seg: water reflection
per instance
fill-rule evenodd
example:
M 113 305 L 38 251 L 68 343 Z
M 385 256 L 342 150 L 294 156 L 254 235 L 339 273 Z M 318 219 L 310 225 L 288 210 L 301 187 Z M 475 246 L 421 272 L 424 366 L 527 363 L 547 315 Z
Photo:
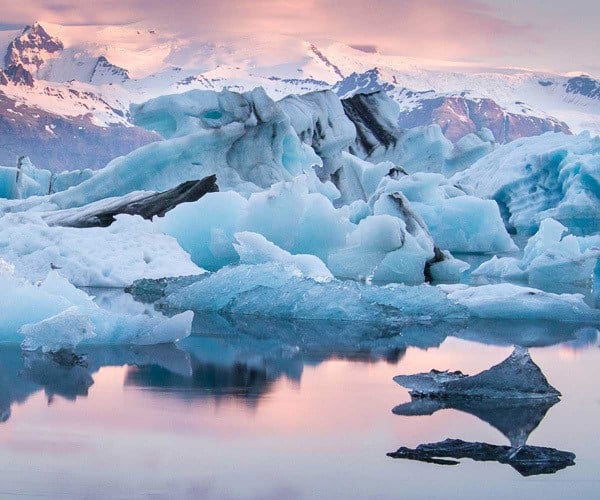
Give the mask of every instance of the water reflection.
M 526 444 L 530 434 L 538 427 L 551 407 L 559 402 L 560 393 L 549 384 L 541 370 L 533 361 L 526 349 L 518 348 L 505 361 L 474 376 L 467 376 L 459 372 L 442 372 L 434 370 L 428 373 L 394 377 L 399 384 L 410 389 L 411 401 L 397 406 L 392 410 L 394 414 L 402 416 L 420 416 L 431 415 L 442 409 L 452 409 L 475 416 L 500 431 L 510 441 L 510 446 L 495 445 L 487 443 L 469 442 L 458 439 L 449 439 L 436 443 L 422 444 L 413 449 L 404 447 L 386 455 L 395 458 L 414 460 L 442 465 L 458 465 L 457 461 L 451 459 L 469 458 L 476 461 L 493 461 L 510 465 L 522 475 L 551 474 L 574 464 L 575 454 L 546 447 L 531 446 Z
M 544 323 L 474 321 L 465 325 L 449 324 L 404 326 L 393 329 L 384 329 L 377 325 L 351 322 L 291 321 L 197 315 L 194 324 L 195 335 L 175 345 L 141 346 L 83 346 L 74 354 L 49 355 L 38 352 L 22 352 L 18 346 L 0 346 L 0 420 L 5 421 L 11 416 L 11 405 L 25 401 L 31 395 L 43 389 L 50 403 L 56 395 L 71 400 L 86 396 L 93 383 L 95 373 L 103 367 L 128 366 L 125 379 L 126 386 L 153 389 L 181 399 L 213 399 L 234 398 L 252 406 L 273 389 L 275 381 L 286 379 L 298 384 L 306 366 L 314 366 L 331 359 L 345 359 L 360 363 L 385 362 L 398 364 L 409 347 L 424 349 L 440 346 L 449 336 L 486 344 L 503 346 L 515 344 L 530 346 L 544 346 L 562 343 L 572 349 L 580 349 L 597 342 L 598 330 L 584 326 Z M 518 435 L 530 433 L 543 417 L 549 407 L 523 402 L 492 406 L 485 401 L 461 401 L 445 399 L 434 401 L 417 401 L 395 408 L 398 414 L 429 414 L 443 408 L 452 408 L 472 414 L 488 422 L 502 432 L 513 442 Z M 115 296 L 110 307 L 130 307 Z M 507 424 L 519 427 L 515 430 L 508 429 Z
M 438 443 L 423 444 L 414 449 L 403 447 L 386 455 L 394 458 L 414 460 L 441 465 L 456 465 L 460 462 L 448 459 L 456 459 L 469 458 L 475 461 L 492 461 L 509 465 L 523 476 L 527 476 L 543 474 L 552 474 L 575 464 L 575 454 L 551 448 L 526 445 L 518 448 L 475 442 L 466 442 L 459 439 L 448 439 Z

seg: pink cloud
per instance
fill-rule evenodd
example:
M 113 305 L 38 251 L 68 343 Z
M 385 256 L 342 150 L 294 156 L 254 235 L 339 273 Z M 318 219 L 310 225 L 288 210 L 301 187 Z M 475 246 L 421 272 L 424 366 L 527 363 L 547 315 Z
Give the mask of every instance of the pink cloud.
M 435 58 L 458 59 L 470 59 L 505 53 L 515 47 L 515 41 L 533 40 L 530 28 L 501 19 L 489 6 L 477 0 L 372 0 L 368 2 L 360 0 L 233 0 L 216 2 L 212 0 L 100 0 L 93 1 L 71 0 L 29 0 L 25 2 L 0 1 L 3 22 L 16 22 L 29 23 L 37 19 L 66 24 L 103 24 L 126 23 L 144 19 L 159 26 L 189 34 L 216 31 L 230 33 L 272 32 L 294 34 L 307 38 L 331 38 L 355 45 L 377 45 L 382 52 Z

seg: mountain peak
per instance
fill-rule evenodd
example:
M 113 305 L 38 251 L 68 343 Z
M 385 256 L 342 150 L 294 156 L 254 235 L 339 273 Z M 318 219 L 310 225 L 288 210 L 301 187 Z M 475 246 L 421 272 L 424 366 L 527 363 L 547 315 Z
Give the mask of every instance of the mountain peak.
M 40 22 L 36 21 L 32 25 L 26 26 L 21 35 L 16 38 L 9 44 L 5 58 L 5 65 L 7 68 L 14 65 L 21 65 L 33 75 L 48 58 L 64 49 L 63 43 L 58 39 L 49 35 Z

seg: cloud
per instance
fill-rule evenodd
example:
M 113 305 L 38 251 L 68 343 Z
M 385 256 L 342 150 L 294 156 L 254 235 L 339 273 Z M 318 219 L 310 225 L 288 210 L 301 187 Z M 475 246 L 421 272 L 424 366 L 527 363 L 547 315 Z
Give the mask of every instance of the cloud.
M 3 22 L 27 24 L 39 19 L 62 24 L 125 24 L 141 20 L 163 28 L 187 34 L 204 34 L 212 32 L 238 33 L 273 32 L 298 35 L 308 39 L 327 38 L 363 46 L 376 45 L 382 52 L 435 58 L 472 59 L 514 50 L 515 41 L 533 40 L 529 27 L 512 23 L 499 17 L 492 8 L 477 0 L 333 0 L 108 0 L 30 0 L 23 2 L 0 0 Z M 500 43 L 509 39 L 512 43 Z

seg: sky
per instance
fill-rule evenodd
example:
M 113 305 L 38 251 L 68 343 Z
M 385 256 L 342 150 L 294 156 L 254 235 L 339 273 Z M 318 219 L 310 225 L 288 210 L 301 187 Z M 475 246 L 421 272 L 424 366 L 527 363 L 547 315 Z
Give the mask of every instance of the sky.
M 212 32 L 241 34 L 258 32 L 292 34 L 309 40 L 332 39 L 353 45 L 377 47 L 380 53 L 426 58 L 474 62 L 496 65 L 522 66 L 561 71 L 583 71 L 600 76 L 600 31 L 597 27 L 600 20 L 600 2 L 595 0 L 276 0 L 29 0 L 23 2 L 0 0 L 0 29 L 24 25 L 39 20 L 63 24 L 124 24 L 141 21 L 158 28 L 185 35 L 202 34 L 207 37 Z

